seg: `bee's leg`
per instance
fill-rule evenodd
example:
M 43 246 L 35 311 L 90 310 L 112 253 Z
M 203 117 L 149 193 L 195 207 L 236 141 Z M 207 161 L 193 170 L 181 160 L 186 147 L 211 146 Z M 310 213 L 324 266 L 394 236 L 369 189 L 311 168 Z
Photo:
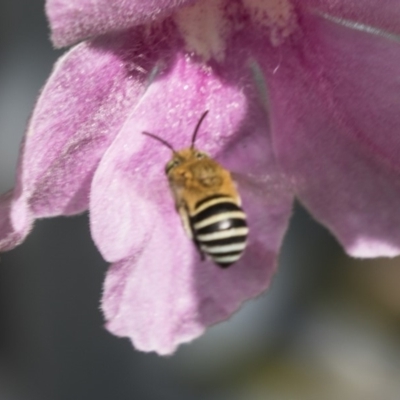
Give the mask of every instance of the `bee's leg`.
M 186 233 L 190 239 L 192 239 L 199 253 L 202 262 L 203 261 L 205 260 L 205 255 L 203 251 L 201 250 L 199 242 L 197 241 L 193 232 L 193 228 L 190 221 L 189 215 L 185 206 L 183 205 L 177 208 L 177 209 L 182 221 L 183 226 Z
M 193 239 L 193 233 L 188 213 L 185 206 L 179 206 L 177 209 L 179 214 L 181 218 L 182 223 L 185 231 L 187 235 L 190 239 Z
M 199 252 L 201 261 L 205 261 L 205 256 L 204 252 L 200 249 L 198 245 L 196 246 Z
M 203 251 L 201 250 L 199 242 L 195 239 L 193 237 L 193 241 L 198 252 L 200 257 L 201 261 L 205 261 L 205 255 Z

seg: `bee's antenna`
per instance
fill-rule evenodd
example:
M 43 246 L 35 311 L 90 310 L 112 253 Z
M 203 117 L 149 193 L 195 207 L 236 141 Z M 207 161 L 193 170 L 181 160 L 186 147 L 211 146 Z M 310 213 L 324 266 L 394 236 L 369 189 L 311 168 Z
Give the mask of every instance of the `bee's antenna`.
M 161 138 L 154 134 L 147 132 L 143 131 L 142 134 L 152 137 L 152 138 L 157 140 L 162 143 L 167 147 L 171 149 L 174 153 L 176 153 L 175 149 L 172 146 L 172 145 L 165 140 Z
M 199 120 L 195 128 L 192 138 L 191 145 L 191 149 L 195 148 L 194 147 L 195 142 L 197 134 L 199 130 L 200 126 L 207 114 L 208 114 L 209 110 L 206 110 L 202 115 Z

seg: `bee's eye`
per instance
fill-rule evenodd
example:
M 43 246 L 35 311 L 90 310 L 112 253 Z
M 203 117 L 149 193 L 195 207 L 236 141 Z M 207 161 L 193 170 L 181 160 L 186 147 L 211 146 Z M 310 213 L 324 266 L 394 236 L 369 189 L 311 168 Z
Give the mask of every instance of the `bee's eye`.
M 197 152 L 195 155 L 196 158 L 198 159 L 202 159 L 206 157 L 206 154 L 205 153 Z
M 176 159 L 173 159 L 167 163 L 165 170 L 166 174 L 168 174 L 170 170 L 177 166 L 181 163 L 180 160 Z

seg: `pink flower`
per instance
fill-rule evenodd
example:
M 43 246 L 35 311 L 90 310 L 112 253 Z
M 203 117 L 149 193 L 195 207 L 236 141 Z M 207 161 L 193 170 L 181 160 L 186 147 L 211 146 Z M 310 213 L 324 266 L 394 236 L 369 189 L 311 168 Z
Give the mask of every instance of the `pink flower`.
M 15 189 L 0 198 L 0 250 L 11 249 L 24 240 L 36 218 L 79 213 L 89 208 L 93 238 L 103 257 L 112 264 L 106 279 L 102 305 L 109 330 L 118 336 L 129 336 L 138 349 L 170 354 L 181 344 L 201 335 L 206 327 L 229 317 L 244 300 L 258 295 L 268 287 L 295 197 L 336 236 L 349 254 L 358 257 L 394 256 L 400 253 L 400 43 L 400 2 L 396 0 L 151 0 L 147 1 L 131 0 L 47 0 L 47 8 L 55 46 L 66 46 L 82 40 L 58 61 L 36 104 L 22 148 Z M 192 241 L 186 236 L 174 204 L 163 169 L 171 155 L 168 149 L 141 133 L 147 131 L 159 135 L 178 149 L 188 147 L 195 123 L 205 110 L 210 110 L 198 136 L 197 147 L 209 153 L 230 170 L 240 173 L 238 182 L 250 229 L 249 244 L 242 259 L 224 271 L 208 261 L 201 262 Z

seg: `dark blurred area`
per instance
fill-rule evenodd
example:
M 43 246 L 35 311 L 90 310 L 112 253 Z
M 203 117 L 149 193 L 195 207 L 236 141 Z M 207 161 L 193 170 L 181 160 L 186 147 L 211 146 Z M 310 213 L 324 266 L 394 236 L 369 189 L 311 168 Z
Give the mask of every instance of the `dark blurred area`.
M 204 336 L 191 344 L 182 346 L 174 356 L 164 358 L 135 351 L 128 340 L 117 338 L 105 331 L 99 305 L 103 280 L 107 267 L 91 240 L 87 215 L 39 221 L 26 241 L 16 249 L 1 255 L 0 266 L 0 400 L 142 399 L 279 400 L 339 399 L 344 400 L 400 400 L 400 263 L 398 259 L 358 261 L 347 258 L 333 238 L 297 205 L 282 251 L 279 271 L 269 291 L 257 299 L 249 302 L 228 321 L 210 329 Z M 0 0 L 0 193 L 10 189 L 13 184 L 19 144 L 37 95 L 61 52 L 52 50 L 41 0 Z

